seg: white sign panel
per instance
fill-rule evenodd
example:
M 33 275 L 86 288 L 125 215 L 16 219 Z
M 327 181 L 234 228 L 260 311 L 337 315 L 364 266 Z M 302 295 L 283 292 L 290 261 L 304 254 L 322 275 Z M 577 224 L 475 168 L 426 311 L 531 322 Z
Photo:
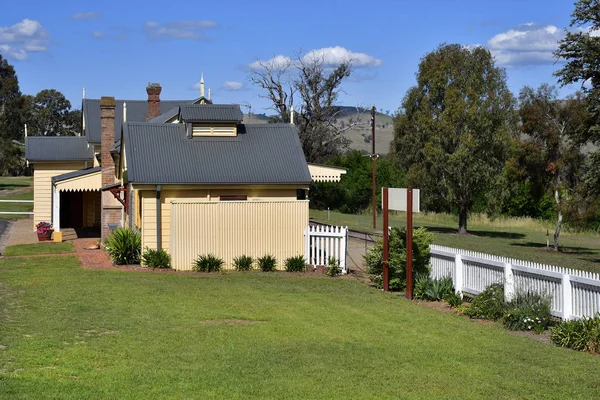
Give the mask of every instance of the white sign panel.
M 388 188 L 388 206 L 389 210 L 403 211 L 407 211 L 407 188 Z M 413 213 L 420 213 L 420 189 L 412 189 L 413 197 Z M 382 189 L 382 203 L 383 201 L 383 187 Z

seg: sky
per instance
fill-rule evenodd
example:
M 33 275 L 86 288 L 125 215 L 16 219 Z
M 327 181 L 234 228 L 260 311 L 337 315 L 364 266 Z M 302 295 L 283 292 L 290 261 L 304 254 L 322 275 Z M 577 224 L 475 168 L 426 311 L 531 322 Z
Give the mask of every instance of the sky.
M 545 82 L 556 85 L 556 78 L 551 74 L 562 66 L 552 55 L 570 22 L 573 5 L 571 0 L 389 0 L 353 1 L 329 0 L 293 2 L 279 1 L 194 1 L 190 2 L 118 1 L 105 0 L 96 2 L 31 0 L 3 10 L 0 16 L 0 54 L 16 68 L 22 93 L 34 95 L 42 89 L 55 89 L 63 93 L 75 108 L 80 108 L 83 86 L 89 99 L 112 96 L 118 99 L 147 99 L 145 88 L 149 82 L 159 82 L 162 87 L 161 99 L 191 99 L 199 97 L 198 84 L 202 73 L 215 103 L 235 103 L 251 105 L 254 113 L 268 112 L 269 101 L 260 97 L 261 90 L 248 81 L 249 71 L 259 61 L 272 62 L 301 53 L 321 55 L 332 66 L 344 59 L 353 59 L 353 73 L 344 84 L 339 101 L 343 105 L 371 107 L 392 111 L 398 109 L 407 90 L 416 83 L 415 76 L 421 58 L 443 43 L 457 43 L 468 46 L 483 45 L 490 49 L 498 65 L 506 69 L 509 87 L 516 95 L 524 85 L 535 86 Z M 560 89 L 561 97 L 574 92 L 578 87 L 573 86 Z

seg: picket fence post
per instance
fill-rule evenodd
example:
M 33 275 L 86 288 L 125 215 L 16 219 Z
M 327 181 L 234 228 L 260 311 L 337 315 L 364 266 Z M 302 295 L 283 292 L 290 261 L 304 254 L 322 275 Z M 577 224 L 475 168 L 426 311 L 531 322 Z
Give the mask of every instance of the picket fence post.
M 563 305 L 562 310 L 563 308 L 563 319 L 568 320 L 572 318 L 573 311 L 572 302 L 572 288 L 569 274 L 564 273 L 562 279 L 562 287 Z
M 455 275 L 454 273 L 455 280 L 454 284 L 456 293 L 461 295 L 462 296 L 463 287 L 464 283 L 463 268 L 462 258 L 460 254 L 456 254 L 455 257 Z
M 504 263 L 504 289 L 505 299 L 507 302 L 512 300 L 514 296 L 515 292 L 514 276 L 513 274 L 512 265 L 509 263 Z

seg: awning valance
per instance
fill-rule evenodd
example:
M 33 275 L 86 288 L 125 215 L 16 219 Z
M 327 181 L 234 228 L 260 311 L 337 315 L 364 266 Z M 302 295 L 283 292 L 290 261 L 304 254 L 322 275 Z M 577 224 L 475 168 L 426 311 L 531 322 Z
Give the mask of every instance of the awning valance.
M 310 164 L 309 162 L 308 166 L 311 177 L 314 182 L 339 182 L 341 179 L 341 175 L 346 174 L 347 170 L 344 168 L 325 165 L 315 164 Z
M 95 167 L 97 168 L 84 169 L 53 177 L 52 181 L 55 186 L 57 191 L 93 191 L 100 190 L 101 186 L 101 167 Z

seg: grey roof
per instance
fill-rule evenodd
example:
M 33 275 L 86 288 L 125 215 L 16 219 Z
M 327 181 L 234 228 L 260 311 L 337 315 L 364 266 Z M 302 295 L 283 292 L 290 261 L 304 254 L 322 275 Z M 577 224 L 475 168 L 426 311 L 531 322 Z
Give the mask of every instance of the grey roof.
M 179 106 L 177 106 L 156 117 L 154 117 L 146 121 L 146 122 L 151 123 L 164 123 L 166 122 L 170 119 L 177 116 L 179 113 Z
M 180 106 L 180 113 L 182 121 L 191 122 L 227 122 L 238 123 L 242 121 L 243 115 L 240 109 L 240 106 L 235 104 L 191 104 Z
M 116 100 L 115 115 L 115 141 L 119 140 L 123 118 L 123 103 L 127 102 L 127 121 L 132 122 L 145 122 L 148 109 L 148 105 L 147 100 Z M 100 143 L 101 139 L 100 102 L 98 99 L 84 99 L 82 105 L 82 109 L 85 127 L 85 133 L 90 143 Z M 184 104 L 192 104 L 195 100 L 160 100 L 160 113 L 165 113 Z
M 101 167 L 93 167 L 95 168 L 91 168 L 79 170 L 52 177 L 52 182 L 55 183 L 69 179 L 86 175 L 101 171 Z
M 30 161 L 66 161 L 71 160 L 75 161 L 82 160 L 92 160 L 94 155 L 94 150 L 92 146 L 88 146 L 86 138 L 81 136 L 71 137 L 30 136 L 25 138 L 25 151 L 26 159 Z
M 238 125 L 238 137 L 186 137 L 185 124 L 165 124 L 129 123 L 123 125 L 123 135 L 127 160 L 128 180 L 134 183 L 165 184 L 286 184 L 310 184 L 311 178 L 298 135 L 296 127 L 290 124 L 272 124 Z

